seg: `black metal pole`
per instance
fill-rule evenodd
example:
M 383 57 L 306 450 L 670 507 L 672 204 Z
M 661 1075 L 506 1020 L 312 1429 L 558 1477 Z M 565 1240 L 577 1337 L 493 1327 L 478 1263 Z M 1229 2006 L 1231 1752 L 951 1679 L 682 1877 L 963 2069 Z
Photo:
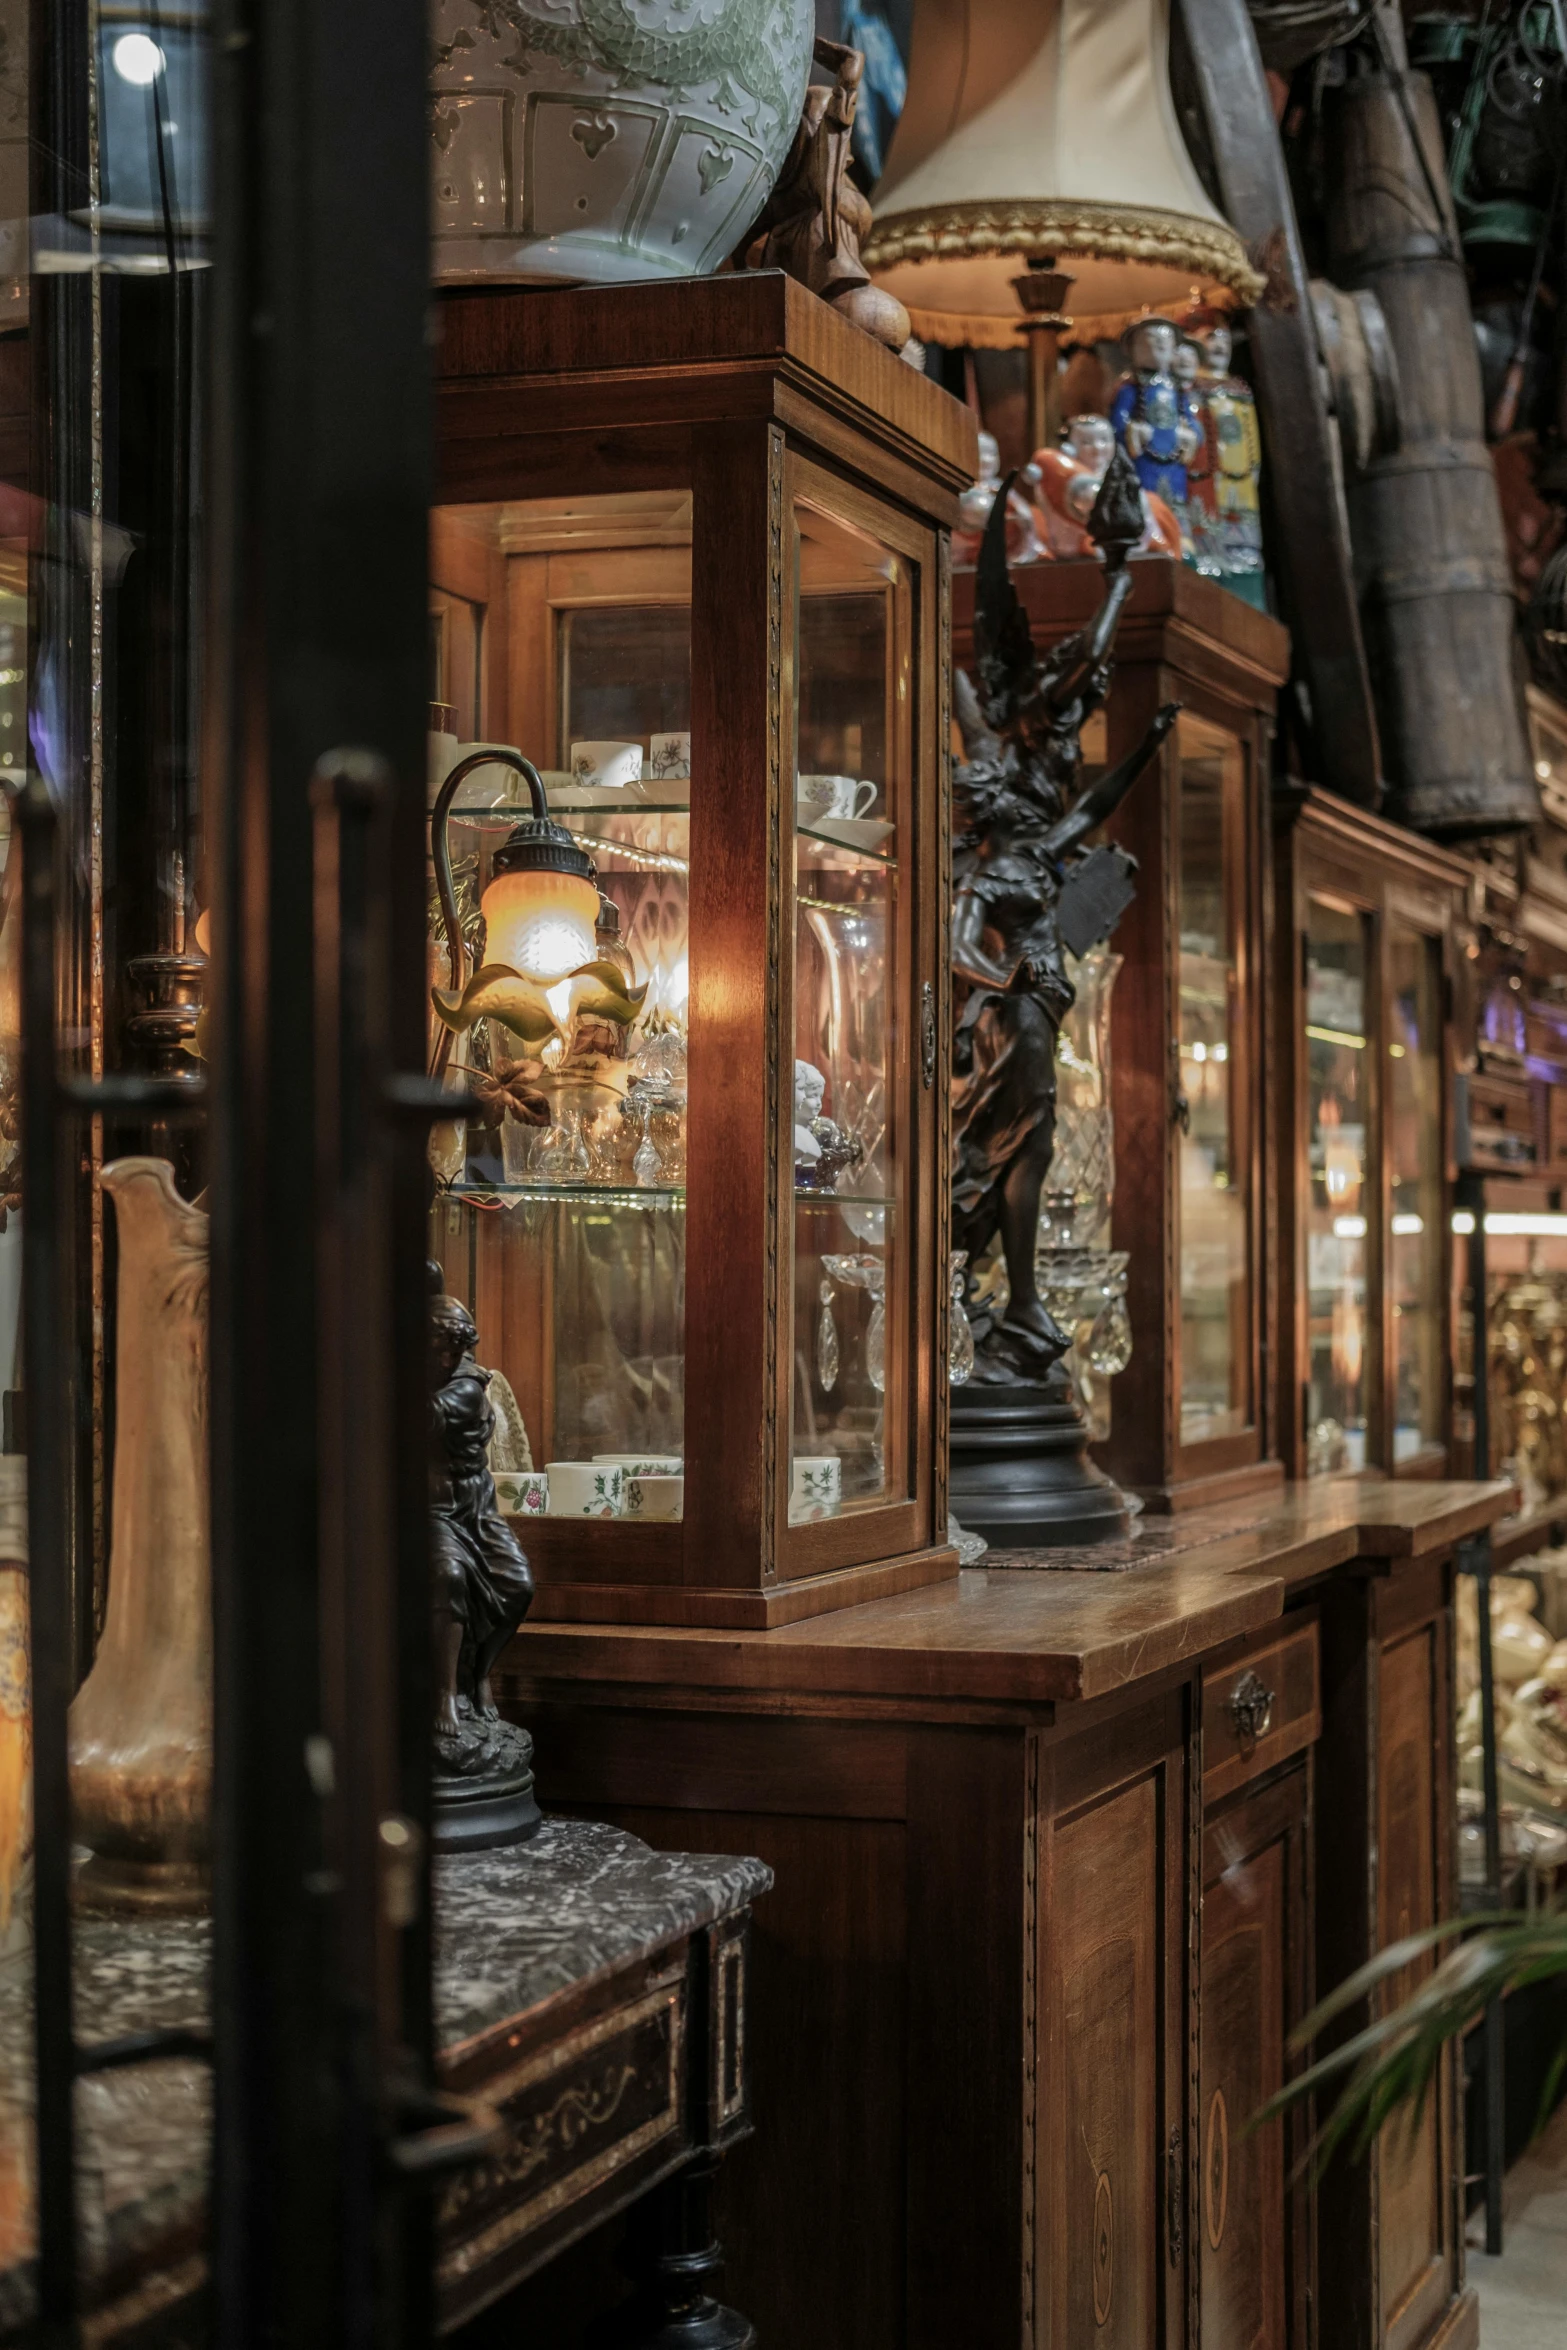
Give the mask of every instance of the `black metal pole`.
M 1474 1578 L 1481 1705 L 1483 1800 L 1487 1907 L 1494 1912 L 1502 1905 L 1502 1875 L 1491 1607 L 1491 1539 L 1484 1529 L 1460 1553 L 1465 1567 Z M 1473 1476 L 1484 1479 L 1490 1475 L 1488 1320 L 1484 1180 L 1470 1176 L 1459 1187 L 1457 1197 L 1473 1218 L 1466 1251 L 1472 1322 L 1472 1362 Z M 1505 2153 L 1505 2079 L 1504 2012 L 1500 1999 L 1486 2007 L 1483 2023 L 1485 2069 L 1484 2172 L 1487 2253 L 1497 2256 L 1503 2248 L 1502 2190 Z
M 427 19 L 422 0 L 221 0 L 216 15 L 208 499 L 210 601 L 202 766 L 214 810 L 212 1218 L 213 1538 L 216 1703 L 214 2296 L 219 2350 L 415 2350 L 430 2338 L 427 2191 L 398 2188 L 386 2144 L 429 2068 L 428 1899 L 395 1929 L 377 1891 L 386 1830 L 428 1809 L 428 1709 L 410 1692 L 427 1672 L 423 1134 L 389 1121 L 379 1135 L 343 1132 L 338 1109 L 374 1099 L 374 1047 L 352 1018 L 323 1031 L 322 1003 L 382 990 L 390 1070 L 423 1074 L 427 540 L 430 493 Z M 342 889 L 325 890 L 312 777 L 333 774 L 344 744 L 387 777 L 385 947 L 368 977 L 349 961 L 368 877 L 351 824 L 327 827 Z M 376 1286 L 376 1323 L 391 1339 L 372 1407 L 355 1417 L 352 1271 Z M 355 1189 L 378 1201 L 380 1246 L 347 1227 Z M 336 1104 L 322 1062 L 326 1048 L 343 1056 Z M 355 1444 L 350 1483 L 331 1449 Z
M 71 1826 L 66 1718 L 74 1686 L 72 1585 L 68 1551 L 66 1301 L 61 1219 L 71 1195 L 63 1138 L 57 1063 L 55 991 L 57 821 L 47 785 L 34 775 L 16 802 L 22 860 L 22 982 L 23 1332 L 28 1464 L 29 1586 L 33 1686 L 34 1988 L 38 2188 L 38 2289 L 42 2339 L 51 2346 L 74 2340 L 76 2300 L 73 2098 L 74 2063 L 70 1901 Z

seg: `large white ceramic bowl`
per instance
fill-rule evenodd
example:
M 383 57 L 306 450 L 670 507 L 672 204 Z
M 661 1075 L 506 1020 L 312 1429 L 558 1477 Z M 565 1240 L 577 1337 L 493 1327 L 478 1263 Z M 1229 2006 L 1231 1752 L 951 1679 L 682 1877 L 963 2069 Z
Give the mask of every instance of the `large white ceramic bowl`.
M 798 123 L 814 36 L 814 0 L 432 0 L 434 265 L 437 280 L 611 282 L 707 274 L 738 244 L 762 208 Z

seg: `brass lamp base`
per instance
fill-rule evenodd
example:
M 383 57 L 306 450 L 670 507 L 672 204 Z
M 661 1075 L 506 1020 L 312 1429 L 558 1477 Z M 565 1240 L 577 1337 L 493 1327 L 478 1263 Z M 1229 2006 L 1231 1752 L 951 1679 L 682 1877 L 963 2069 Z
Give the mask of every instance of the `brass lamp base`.
M 75 1900 L 81 1908 L 145 1914 L 198 1914 L 211 1909 L 211 1871 L 202 1863 L 185 1861 L 141 1862 L 93 1853 L 76 1874 Z

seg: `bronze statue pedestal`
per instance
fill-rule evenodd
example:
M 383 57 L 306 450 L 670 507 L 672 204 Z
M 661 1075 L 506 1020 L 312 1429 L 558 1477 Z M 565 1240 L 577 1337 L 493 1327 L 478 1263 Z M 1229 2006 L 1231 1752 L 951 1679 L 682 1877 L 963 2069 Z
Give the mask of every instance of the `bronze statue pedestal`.
M 462 1727 L 459 1737 L 437 1734 L 432 1789 L 432 1841 L 437 1851 L 456 1852 L 496 1849 L 527 1841 L 543 1824 L 534 1792 L 531 1735 L 521 1727 L 495 1718 L 475 1716 L 466 1699 L 461 1701 Z
M 949 1503 L 962 1525 L 985 1536 L 996 1548 L 1080 1546 L 1125 1537 L 1132 1517 L 1124 1494 L 1089 1458 L 1087 1431 L 1066 1370 L 1058 1363 L 1041 1384 L 977 1382 L 955 1389 L 951 1395 Z

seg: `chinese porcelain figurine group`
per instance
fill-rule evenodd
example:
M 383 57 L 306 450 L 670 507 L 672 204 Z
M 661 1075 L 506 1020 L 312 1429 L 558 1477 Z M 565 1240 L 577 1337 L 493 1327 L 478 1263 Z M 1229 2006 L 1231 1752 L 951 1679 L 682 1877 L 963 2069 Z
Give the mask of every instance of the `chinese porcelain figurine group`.
M 1108 417 L 1090 413 L 1069 418 L 1056 448 L 1037 451 L 1008 494 L 1007 552 L 1014 563 L 1078 558 L 1096 553 L 1085 525 L 1117 444 L 1131 462 L 1143 501 L 1138 550 L 1175 556 L 1265 609 L 1264 568 L 1259 488 L 1261 453 L 1255 401 L 1249 385 L 1231 372 L 1231 329 L 1218 312 L 1196 311 L 1179 322 L 1159 314 L 1140 318 L 1126 335 L 1128 371 L 1114 394 Z M 981 535 L 1000 486 L 999 456 L 993 437 L 981 434 L 981 477 L 965 497 L 953 554 L 960 565 L 976 562 Z

